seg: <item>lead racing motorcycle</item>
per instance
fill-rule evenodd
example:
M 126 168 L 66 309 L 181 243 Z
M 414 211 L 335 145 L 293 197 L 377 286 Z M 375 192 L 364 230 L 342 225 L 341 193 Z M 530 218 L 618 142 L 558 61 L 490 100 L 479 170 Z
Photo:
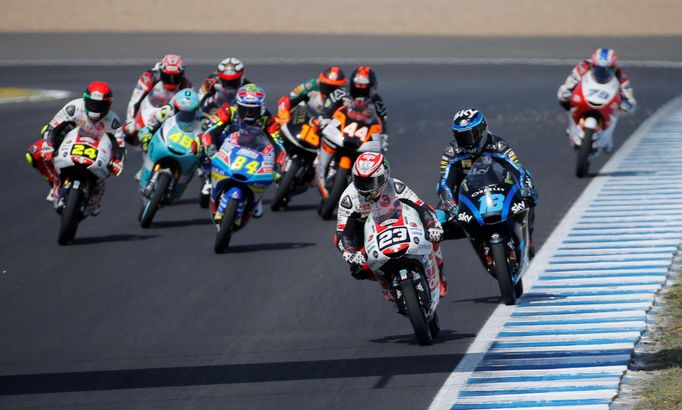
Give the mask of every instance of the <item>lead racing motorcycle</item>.
M 58 240 L 59 245 L 65 245 L 74 239 L 80 222 L 88 216 L 93 214 L 93 207 L 88 205 L 92 192 L 99 185 L 103 184 L 110 173 L 109 164 L 112 158 L 112 142 L 106 134 L 96 138 L 79 134 L 80 128 L 74 128 L 65 137 L 53 159 L 53 163 L 58 176 L 60 185 L 59 194 L 55 197 L 54 204 L 55 209 L 61 216 Z
M 497 154 L 484 154 L 473 163 L 469 173 L 460 186 L 456 219 L 467 235 L 488 273 L 497 279 L 503 302 L 508 305 L 513 305 L 523 292 L 522 277 L 529 265 L 529 219 L 533 210 L 527 205 L 522 196 L 523 179 L 527 177 L 523 169 L 503 155 Z
M 435 252 L 432 244 L 427 238 L 417 211 L 401 201 L 394 213 L 383 217 L 372 214 L 366 221 L 364 227 L 365 248 L 367 256 L 367 264 L 379 279 L 387 284 L 392 298 L 397 305 L 399 313 L 407 317 L 410 321 L 419 345 L 430 345 L 440 330 L 436 309 L 439 303 L 440 285 L 440 274 Z
M 274 178 L 275 151 L 262 130 L 258 127 L 245 127 L 231 134 L 224 142 L 220 149 L 211 159 L 211 177 L 212 185 L 210 207 L 212 217 L 218 231 L 215 240 L 214 249 L 215 253 L 221 253 L 228 249 L 232 234 L 245 226 L 264 193 L 273 182 Z
M 199 164 L 200 144 L 198 137 L 200 126 L 198 122 L 194 125 L 195 129 L 186 132 L 178 123 L 177 116 L 167 119 L 155 133 L 150 141 L 144 160 L 140 181 L 140 191 L 143 197 L 143 204 L 138 217 L 141 226 L 146 229 L 150 226 L 157 211 L 162 206 L 174 203 L 181 197 Z
M 620 92 L 620 84 L 617 78 L 612 74 L 607 78 L 596 79 L 591 71 L 584 75 L 573 91 L 570 100 L 568 136 L 577 154 L 575 173 L 578 178 L 586 176 L 589 170 L 590 161 L 604 150 L 608 151 L 612 150 L 613 143 L 612 138 L 618 118 L 621 101 Z

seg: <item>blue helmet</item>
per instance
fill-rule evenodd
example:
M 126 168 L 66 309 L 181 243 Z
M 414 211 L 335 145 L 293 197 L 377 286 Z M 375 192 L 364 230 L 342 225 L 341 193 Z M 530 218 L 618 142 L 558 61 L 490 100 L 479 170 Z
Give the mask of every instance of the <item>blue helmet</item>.
M 176 93 L 173 99 L 173 105 L 175 109 L 177 120 L 179 123 L 192 124 L 197 117 L 196 112 L 200 105 L 200 100 L 197 93 L 192 89 L 184 89 Z
M 482 113 L 475 109 L 465 109 L 456 113 L 453 118 L 452 128 L 454 137 L 458 147 L 469 152 L 480 152 L 485 144 L 487 133 L 487 124 Z
M 254 84 L 248 84 L 239 88 L 236 95 L 235 102 L 237 106 L 237 114 L 239 119 L 246 124 L 253 124 L 260 120 L 265 111 L 265 93 L 262 88 Z

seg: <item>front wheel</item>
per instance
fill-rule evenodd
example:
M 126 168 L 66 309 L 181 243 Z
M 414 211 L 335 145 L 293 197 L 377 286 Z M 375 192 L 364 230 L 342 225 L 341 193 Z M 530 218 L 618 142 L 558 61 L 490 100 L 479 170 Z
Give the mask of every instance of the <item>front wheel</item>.
M 412 325 L 418 343 L 423 346 L 432 344 L 433 340 L 430 326 L 425 315 L 422 307 L 419 302 L 416 290 L 412 279 L 401 281 L 400 286 L 403 296 L 408 317 Z
M 159 174 L 156 179 L 155 186 L 150 199 L 147 200 L 140 215 L 139 219 L 141 227 L 147 228 L 151 225 L 152 221 L 164 198 L 171 179 L 170 175 L 164 172 Z
M 578 178 L 581 178 L 587 175 L 589 168 L 590 163 L 589 158 L 591 152 L 592 146 L 592 140 L 595 129 L 587 128 L 584 131 L 584 137 L 583 135 L 582 143 L 579 149 L 578 154 L 575 173 Z
M 506 305 L 514 305 L 516 302 L 516 291 L 508 265 L 505 247 L 503 242 L 499 242 L 490 244 L 493 260 L 495 273 L 501 294 L 502 300 Z
M 75 237 L 79 222 L 82 203 L 84 199 L 84 194 L 82 190 L 70 188 L 66 204 L 61 214 L 60 227 L 58 237 L 58 241 L 59 245 L 65 245 L 75 238 Z
M 224 211 L 223 215 L 215 241 L 214 248 L 214 252 L 219 254 L 224 252 L 228 248 L 230 240 L 238 203 L 236 199 L 230 198 Z
M 296 176 L 301 166 L 300 161 L 292 160 L 287 170 L 278 185 L 277 190 L 272 200 L 271 206 L 271 210 L 276 212 L 277 211 L 288 203 L 289 197 L 289 193 L 292 191 Z
M 333 213 L 337 206 L 343 192 L 347 186 L 347 179 L 349 170 L 347 169 L 340 168 L 335 176 L 334 183 L 327 198 L 321 203 L 320 214 L 323 220 L 329 220 L 333 215 Z

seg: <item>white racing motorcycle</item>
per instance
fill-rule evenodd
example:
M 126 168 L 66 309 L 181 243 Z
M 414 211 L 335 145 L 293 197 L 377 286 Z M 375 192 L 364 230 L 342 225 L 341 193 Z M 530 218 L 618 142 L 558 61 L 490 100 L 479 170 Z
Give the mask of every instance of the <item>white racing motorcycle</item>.
M 112 142 L 106 134 L 96 138 L 80 135 L 79 128 L 75 128 L 66 135 L 53 159 L 54 166 L 58 175 L 60 183 L 59 195 L 55 197 L 54 206 L 57 212 L 61 214 L 61 220 L 58 238 L 58 243 L 63 246 L 75 238 L 79 222 L 92 213 L 92 209 L 87 206 L 92 190 L 110 175 L 109 164 L 112 157 Z
M 407 316 L 411 323 L 419 345 L 430 345 L 440 330 L 436 310 L 439 300 L 440 285 L 438 264 L 432 243 L 428 240 L 417 211 L 401 202 L 393 214 L 382 217 L 371 215 L 365 223 L 364 230 L 365 245 L 368 267 L 383 281 L 389 285 L 389 289 L 396 302 L 400 314 Z

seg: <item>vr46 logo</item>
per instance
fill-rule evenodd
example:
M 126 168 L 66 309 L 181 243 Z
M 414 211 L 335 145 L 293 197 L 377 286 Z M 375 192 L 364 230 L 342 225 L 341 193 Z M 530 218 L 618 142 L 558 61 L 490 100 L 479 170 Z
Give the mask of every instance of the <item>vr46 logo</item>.
M 520 202 L 512 205 L 511 209 L 513 213 L 518 213 L 526 209 L 526 206 L 524 202 Z

